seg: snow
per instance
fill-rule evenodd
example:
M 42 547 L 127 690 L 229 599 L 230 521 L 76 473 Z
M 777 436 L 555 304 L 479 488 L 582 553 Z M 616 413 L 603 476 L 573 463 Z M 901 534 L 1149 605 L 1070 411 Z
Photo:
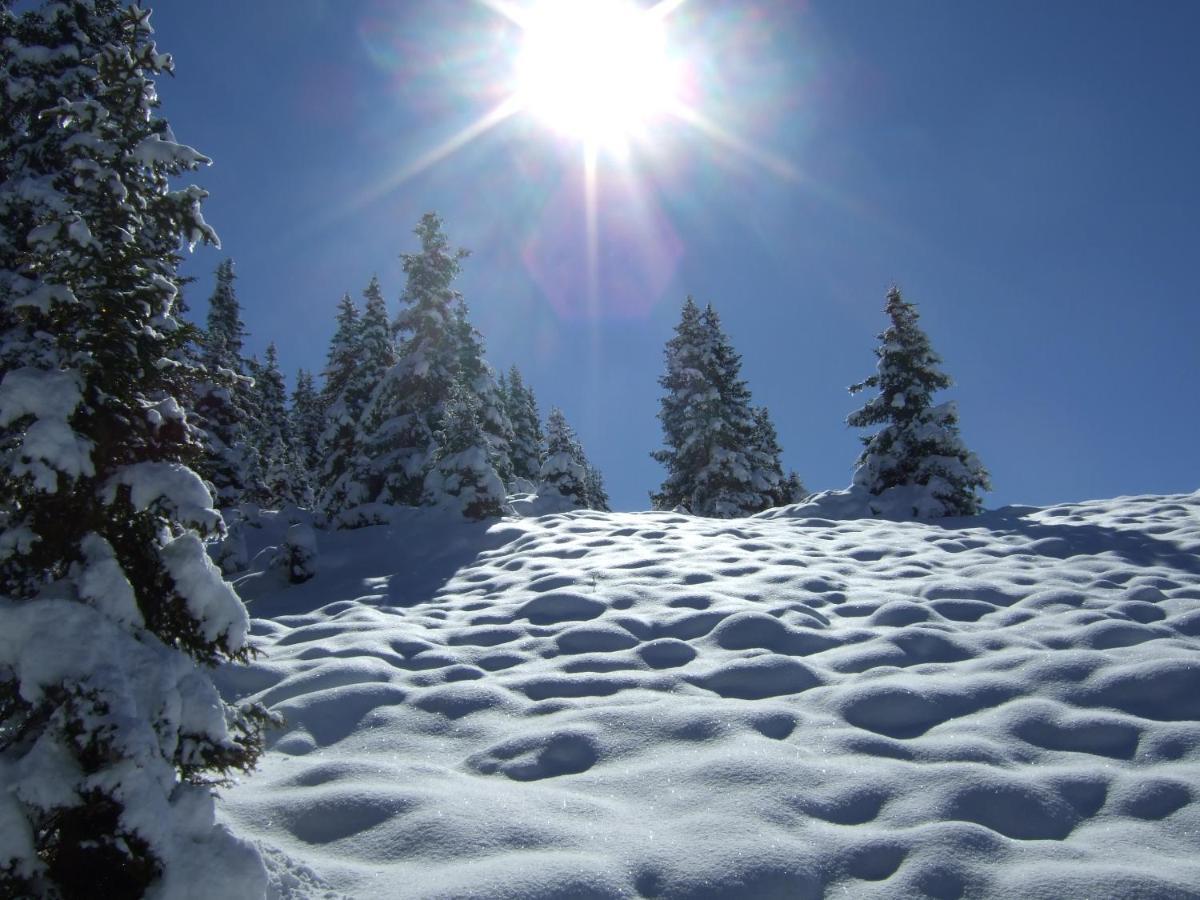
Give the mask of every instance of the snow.
M 87 562 L 78 581 L 80 596 L 113 621 L 134 628 L 143 628 L 145 623 L 137 604 L 134 591 L 110 544 L 103 538 L 93 533 L 86 536 L 80 544 Z
M 108 503 L 115 502 L 118 487 L 125 486 L 130 489 L 130 501 L 136 511 L 143 511 L 156 504 L 163 505 L 165 513 L 174 520 L 207 532 L 219 529 L 221 524 L 220 515 L 212 508 L 213 500 L 205 483 L 194 471 L 181 463 L 165 462 L 141 462 L 124 467 L 106 483 L 102 493 Z
M 99 787 L 122 801 L 122 824 L 145 838 L 165 865 L 166 874 L 156 895 L 162 898 L 216 897 L 261 898 L 266 888 L 266 872 L 254 848 L 224 828 L 214 828 L 214 799 L 206 787 L 178 783 L 171 757 L 178 732 L 223 742 L 229 739 L 219 699 L 210 681 L 198 672 L 190 657 L 153 639 L 138 639 L 122 624 L 90 605 L 50 596 L 22 605 L 0 598 L 0 668 L 15 677 L 24 700 L 34 704 L 48 691 L 69 689 L 74 697 L 70 707 L 86 732 L 103 733 L 114 751 L 99 760 L 95 771 L 84 774 L 63 742 L 73 739 L 59 714 L 34 743 L 10 743 L 0 764 L 0 871 L 16 860 L 26 875 L 32 859 L 26 817 L 13 803 L 45 809 L 75 805 L 79 796 Z M 104 569 L 107 545 L 97 537 L 85 543 L 91 569 L 101 571 L 90 583 L 97 588 L 106 582 L 118 595 L 124 591 Z M 192 763 L 185 745 L 181 758 Z M 214 884 L 221 893 L 208 893 Z
M 1133 497 L 1048 508 L 1009 507 L 974 518 L 923 521 L 833 517 L 838 502 L 856 516 L 852 490 L 749 519 L 716 520 L 665 513 L 607 514 L 586 511 L 474 524 L 439 510 L 394 509 L 379 525 L 321 533 L 322 569 L 294 587 L 266 562 L 291 523 L 271 512 L 249 534 L 260 567 L 239 580 L 262 656 L 251 666 L 222 668 L 217 677 L 229 699 L 258 699 L 286 717 L 258 771 L 222 795 L 221 820 L 262 847 L 274 897 L 918 897 L 1194 897 L 1200 874 L 1200 495 Z
M 94 475 L 91 442 L 77 434 L 68 421 L 82 400 L 78 373 L 67 370 L 49 370 L 30 367 L 23 367 L 7 371 L 0 382 L 0 428 L 26 417 L 32 417 L 34 421 L 25 428 L 20 440 L 18 462 L 13 465 L 13 473 L 18 476 L 29 474 L 38 489 L 50 493 L 56 492 L 59 472 L 74 477 Z
M 248 627 L 248 619 L 244 605 L 229 583 L 224 581 L 219 570 L 205 552 L 204 545 L 196 535 L 189 532 L 174 539 L 159 551 L 161 558 L 179 593 L 185 600 L 192 617 L 201 624 L 204 640 L 212 642 L 224 637 L 226 647 L 232 652 L 239 650 L 245 643 Z

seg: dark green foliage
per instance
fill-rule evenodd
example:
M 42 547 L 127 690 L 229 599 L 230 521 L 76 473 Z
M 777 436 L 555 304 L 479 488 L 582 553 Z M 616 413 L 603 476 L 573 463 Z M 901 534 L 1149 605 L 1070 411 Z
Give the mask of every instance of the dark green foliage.
M 690 297 L 686 300 L 676 334 L 666 345 L 666 372 L 659 380 L 666 393 L 662 399 L 659 415 L 667 447 L 652 454 L 668 471 L 662 487 L 650 497 L 655 509 L 685 508 L 697 515 L 725 518 L 753 514 L 778 502 L 781 475 L 777 437 L 765 411 L 756 417 L 746 383 L 740 376 L 740 358 L 722 330 L 718 315 L 710 304 L 702 313 Z
M 423 500 L 426 504 L 455 507 L 467 518 L 476 520 L 500 515 L 505 496 L 502 482 L 491 462 L 489 442 L 480 419 L 480 406 L 476 394 L 459 381 L 451 384 L 451 391 L 444 408 L 443 424 L 437 435 L 438 447 L 434 465 L 425 479 Z
M 941 361 L 918 323 L 919 317 L 914 305 L 904 300 L 898 288 L 892 287 L 888 292 L 885 310 L 891 326 L 879 335 L 880 345 L 874 352 L 878 360 L 877 373 L 850 388 L 852 394 L 871 388 L 879 391 L 846 420 L 853 427 L 883 426 L 878 432 L 863 438 L 864 449 L 859 457 L 854 481 L 876 497 L 893 488 L 924 488 L 929 502 L 912 508 L 914 516 L 973 515 L 982 508 L 977 491 L 990 489 L 988 474 L 976 456 L 965 448 L 959 434 L 957 412 L 953 403 L 933 404 L 933 394 L 953 383 L 939 368 Z
M 512 425 L 513 433 L 511 454 L 514 476 L 532 481 L 537 480 L 545 454 L 545 440 L 542 430 L 536 400 L 532 391 L 526 384 L 519 370 L 513 365 L 502 385 L 502 393 L 508 417 Z

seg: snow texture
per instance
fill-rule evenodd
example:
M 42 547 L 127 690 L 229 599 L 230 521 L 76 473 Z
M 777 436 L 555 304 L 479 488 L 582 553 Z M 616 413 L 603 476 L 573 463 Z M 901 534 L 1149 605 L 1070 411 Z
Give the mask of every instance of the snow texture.
M 322 571 L 296 587 L 268 568 L 242 578 L 262 659 L 218 674 L 229 699 L 259 699 L 288 718 L 257 773 L 223 796 L 223 819 L 263 845 L 275 897 L 600 898 L 1195 897 L 1200 874 L 1200 493 L 1182 496 L 1126 498 L 1041 509 L 1011 507 L 968 519 L 928 522 L 816 517 L 824 500 L 779 514 L 724 521 L 665 513 L 610 514 L 582 511 L 492 524 L 469 523 L 435 510 L 394 510 L 387 525 L 322 535 Z M 264 513 L 258 542 L 281 542 L 287 522 Z

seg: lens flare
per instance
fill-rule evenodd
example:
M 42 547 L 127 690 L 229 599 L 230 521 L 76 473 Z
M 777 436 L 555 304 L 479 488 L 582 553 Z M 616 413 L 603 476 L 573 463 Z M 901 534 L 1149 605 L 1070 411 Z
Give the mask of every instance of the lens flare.
M 594 146 L 619 149 L 654 116 L 668 110 L 675 101 L 677 71 L 670 58 L 661 17 L 619 0 L 558 1 L 539 4 L 522 14 L 523 39 L 517 62 L 517 95 L 524 108 L 555 130 Z

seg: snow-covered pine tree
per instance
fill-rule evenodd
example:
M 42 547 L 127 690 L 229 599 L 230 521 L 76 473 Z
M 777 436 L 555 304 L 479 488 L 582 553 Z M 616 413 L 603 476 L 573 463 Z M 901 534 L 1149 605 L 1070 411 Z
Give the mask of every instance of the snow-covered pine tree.
M 251 386 L 251 380 L 245 377 L 242 356 L 244 329 L 233 283 L 235 278 L 232 260 L 226 259 L 218 267 L 203 340 L 204 375 L 195 385 L 193 407 L 195 423 L 202 433 L 203 454 L 196 462 L 196 469 L 214 488 L 219 508 L 235 508 L 246 499 L 256 467 L 255 458 L 248 440 L 244 396 Z
M 320 400 L 322 415 L 322 429 L 318 443 L 319 462 L 316 471 L 317 508 L 325 515 L 334 515 L 351 505 L 341 489 L 344 485 L 343 478 L 357 454 L 357 431 L 364 399 L 349 390 L 357 366 L 361 328 L 360 314 L 348 291 L 340 300 L 336 319 L 337 325 L 329 347 Z
M 232 259 L 227 258 L 218 265 L 214 290 L 210 299 L 205 342 L 205 362 L 212 369 L 226 368 L 240 373 L 243 367 L 242 358 L 245 335 L 245 329 L 241 317 L 241 310 L 234 286 L 235 276 Z
M 306 480 L 312 483 L 318 466 L 320 437 L 323 429 L 323 414 L 312 373 L 302 367 L 298 371 L 289 412 L 289 419 L 295 450 L 307 473 Z
M 267 347 L 264 363 L 258 366 L 254 389 L 257 418 L 254 440 L 261 462 L 261 492 L 255 499 L 261 506 L 276 509 L 285 504 L 308 505 L 311 500 L 311 492 L 307 481 L 306 470 L 294 446 L 286 403 L 286 387 L 279 363 L 276 345 L 272 342 Z
M 707 460 L 703 430 L 703 415 L 711 407 L 715 411 L 719 398 L 711 384 L 708 373 L 712 367 L 706 333 L 701 320 L 701 311 L 689 295 L 683 306 L 680 321 L 665 348 L 666 371 L 658 383 L 667 391 L 660 401 L 658 417 L 663 429 L 666 448 L 652 452 L 652 457 L 666 468 L 667 475 L 658 492 L 650 494 L 654 509 L 667 510 L 682 506 L 690 508 L 698 475 Z
M 782 450 L 779 444 L 777 432 L 766 407 L 754 407 L 752 411 L 753 423 L 749 448 L 754 488 L 760 494 L 765 508 L 792 503 L 788 480 L 783 471 L 781 458 Z
M 681 505 L 697 515 L 724 518 L 748 515 L 766 508 L 771 501 L 756 489 L 754 466 L 751 456 L 754 423 L 749 392 L 740 376 L 740 358 L 721 329 L 719 317 L 710 304 L 702 313 L 690 297 L 686 300 L 675 336 L 665 346 L 667 371 L 659 380 L 668 393 L 663 397 L 659 414 L 667 447 L 651 455 L 667 468 L 667 476 L 659 492 L 651 496 L 656 509 L 670 509 Z
M 810 493 L 796 472 L 791 470 L 787 476 L 783 485 L 780 499 L 777 505 L 788 505 L 802 502 Z
M 580 444 L 573 430 L 569 425 L 561 409 L 553 407 L 548 417 L 546 431 L 547 453 L 539 473 L 539 494 L 551 496 L 562 496 L 573 507 L 588 508 L 590 499 L 588 465 Z
M 380 388 L 385 374 L 395 363 L 395 347 L 382 290 L 377 277 L 373 276 L 364 292 L 365 308 L 359 328 L 356 363 L 346 386 L 346 396 L 350 407 L 358 411 L 358 427 L 353 440 L 353 455 L 343 475 L 332 487 L 330 493 L 331 502 L 326 511 L 331 514 L 375 499 L 381 489 L 383 480 L 379 463 L 363 440 L 362 422 L 372 397 Z
M 478 402 L 481 425 L 487 437 L 491 462 L 505 486 L 512 482 L 514 472 L 511 454 L 513 428 L 502 393 L 497 382 L 495 373 L 484 357 L 484 343 L 481 333 L 470 323 L 467 305 L 460 295 L 454 307 L 454 334 L 458 349 L 459 379 L 465 388 L 474 393 Z
M 503 394 L 507 413 L 513 429 L 511 456 L 514 476 L 534 482 L 538 479 L 545 452 L 545 443 L 535 397 L 532 391 L 525 382 L 516 365 L 510 368 L 504 387 Z
M 587 507 L 594 510 L 607 512 L 611 510 L 609 497 L 600 471 L 588 462 L 586 469 Z
M 443 424 L 437 436 L 436 458 L 424 481 L 422 503 L 429 505 L 457 509 L 467 518 L 478 519 L 499 516 L 505 497 L 504 486 L 493 465 L 489 437 L 482 427 L 479 402 L 475 392 L 459 380 L 451 384 L 451 392 L 444 407 Z
M 111 0 L 54 0 L 16 14 L 0 3 L 0 80 L 6 91 L 0 123 L 0 498 L 0 846 L 0 896 L 131 897 L 153 888 L 162 896 L 181 896 L 202 879 L 224 896 L 261 897 L 267 885 L 258 853 L 215 825 L 211 784 L 252 766 L 261 749 L 260 714 L 226 707 L 210 679 L 211 666 L 248 657 L 246 609 L 205 554 L 202 537 L 220 532 L 221 520 L 203 483 L 188 465 L 200 449 L 179 402 L 195 376 L 177 354 L 184 332 L 175 317 L 180 244 L 217 241 L 199 211 L 204 192 L 193 186 L 173 191 L 169 180 L 208 162 L 195 150 L 177 143 L 157 108 L 153 79 L 172 65 L 152 44 L 148 11 Z
M 441 429 L 443 409 L 461 367 L 454 308 L 459 295 L 451 286 L 468 251 L 451 249 L 438 215 L 427 212 L 414 230 L 422 246 L 419 252 L 400 255 L 407 278 L 400 311 L 393 326 L 400 339 L 396 363 L 388 370 L 364 411 L 359 436 L 360 443 L 373 468 L 371 500 L 402 505 L 418 505 L 422 499 L 425 475 L 436 451 L 436 433 Z
M 972 515 L 981 511 L 981 501 L 977 492 L 990 490 L 989 476 L 976 455 L 968 450 L 960 437 L 956 408 L 952 402 L 933 405 L 934 392 L 951 386 L 951 379 L 940 370 L 941 358 L 933 351 L 929 339 L 919 325 L 916 307 L 904 299 L 895 285 L 888 292 L 885 311 L 892 324 L 878 336 L 881 345 L 874 351 L 878 361 L 876 374 L 849 388 L 852 394 L 871 387 L 880 391 L 846 419 L 851 427 L 884 426 L 873 435 L 863 437 L 864 449 L 858 460 L 853 482 L 877 497 L 898 488 L 915 518 Z

